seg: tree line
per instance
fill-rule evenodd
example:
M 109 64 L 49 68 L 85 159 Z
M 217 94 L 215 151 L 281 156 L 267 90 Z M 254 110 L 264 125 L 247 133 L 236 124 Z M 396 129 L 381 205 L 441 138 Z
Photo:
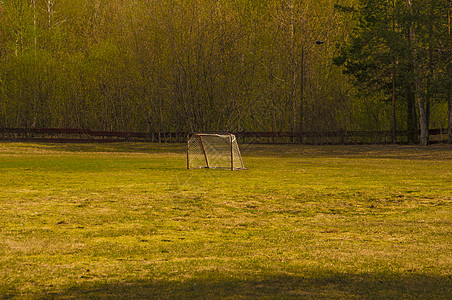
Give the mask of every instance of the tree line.
M 427 127 L 447 127 L 450 99 L 450 0 L 429 0 L 429 5 L 407 1 L 347 0 L 300 1 L 294 0 L 167 0 L 10 0 L 0 2 L 0 127 L 40 127 L 85 128 L 100 130 L 151 132 L 186 131 L 301 131 L 410 129 L 413 134 L 408 141 L 415 142 L 418 127 L 423 128 L 424 114 L 428 120 Z

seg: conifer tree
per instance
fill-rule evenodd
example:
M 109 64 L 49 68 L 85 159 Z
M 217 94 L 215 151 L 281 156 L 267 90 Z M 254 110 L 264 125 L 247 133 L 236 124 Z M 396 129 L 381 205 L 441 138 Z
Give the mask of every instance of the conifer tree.
M 342 46 L 340 55 L 336 57 L 334 62 L 345 67 L 344 73 L 354 76 L 355 83 L 363 95 L 373 95 L 383 93 L 383 100 L 389 100 L 391 96 L 406 99 L 406 126 L 408 133 L 408 142 L 414 142 L 417 137 L 417 124 L 420 124 L 421 134 L 421 144 L 425 145 L 429 143 L 428 130 L 431 99 L 445 97 L 441 90 L 446 90 L 447 83 L 441 76 L 444 72 L 444 65 L 447 65 L 447 58 L 441 55 L 444 49 L 441 40 L 447 23 L 441 12 L 446 12 L 449 0 L 431 1 L 397 0 L 388 1 L 384 0 L 360 0 L 360 7 L 355 12 L 356 25 L 349 42 Z M 419 121 L 416 120 L 416 113 L 419 113 Z

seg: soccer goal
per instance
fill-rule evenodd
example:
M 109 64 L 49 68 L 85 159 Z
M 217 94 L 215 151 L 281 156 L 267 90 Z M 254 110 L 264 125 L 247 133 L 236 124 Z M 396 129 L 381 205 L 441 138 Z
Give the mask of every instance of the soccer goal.
M 232 134 L 218 134 L 196 133 L 190 133 L 187 138 L 187 169 L 206 168 L 214 168 L 236 170 L 246 169 L 243 164 L 242 159 L 236 137 Z

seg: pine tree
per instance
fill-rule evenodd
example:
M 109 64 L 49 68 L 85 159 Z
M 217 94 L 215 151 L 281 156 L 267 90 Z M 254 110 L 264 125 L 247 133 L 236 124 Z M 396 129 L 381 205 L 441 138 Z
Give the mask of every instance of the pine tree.
M 355 14 L 356 25 L 349 42 L 342 46 L 340 55 L 335 58 L 335 64 L 345 66 L 345 73 L 353 76 L 355 83 L 363 95 L 374 95 L 381 92 L 385 95 L 383 100 L 388 100 L 392 94 L 394 104 L 395 97 L 403 97 L 406 101 L 406 124 L 409 142 L 414 142 L 417 137 L 417 124 L 421 125 L 421 144 L 427 145 L 429 141 L 428 133 L 431 99 L 446 97 L 441 91 L 447 89 L 447 81 L 440 75 L 446 73 L 444 69 L 448 59 L 441 54 L 443 48 L 442 44 L 446 44 L 443 34 L 446 30 L 447 19 L 443 15 L 447 10 L 448 0 L 433 1 L 395 0 L 360 0 L 360 7 Z M 419 123 L 416 119 L 416 110 L 419 114 Z M 395 113 L 393 113 L 393 124 L 395 124 Z

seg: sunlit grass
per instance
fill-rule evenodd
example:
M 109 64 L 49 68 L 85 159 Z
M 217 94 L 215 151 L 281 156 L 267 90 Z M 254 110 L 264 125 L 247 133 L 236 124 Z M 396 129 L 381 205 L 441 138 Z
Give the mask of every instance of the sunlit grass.
M 241 145 L 245 164 L 250 169 L 243 171 L 205 170 L 186 170 L 184 146 L 175 144 L 159 145 L 151 144 L 75 145 L 0 143 L 0 294 L 5 298 L 23 297 L 50 298 L 235 298 L 446 298 L 452 291 L 452 147 L 444 145 L 430 147 L 398 146 L 279 146 Z

